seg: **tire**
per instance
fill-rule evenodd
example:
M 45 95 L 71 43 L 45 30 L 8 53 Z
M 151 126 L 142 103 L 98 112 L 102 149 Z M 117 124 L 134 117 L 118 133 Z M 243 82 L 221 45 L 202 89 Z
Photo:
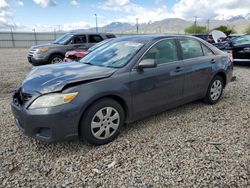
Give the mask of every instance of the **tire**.
M 62 55 L 56 54 L 54 55 L 52 55 L 49 59 L 49 63 L 51 64 L 62 63 L 64 58 Z M 59 60 L 61 61 L 56 61 Z
M 225 85 L 224 81 L 221 76 L 218 75 L 214 77 L 210 83 L 207 91 L 206 96 L 204 99 L 205 103 L 209 104 L 213 104 L 217 103 L 220 99 L 223 92 L 224 86 Z
M 85 111 L 82 119 L 81 119 L 79 127 L 79 133 L 80 137 L 84 139 L 91 144 L 96 145 L 103 145 L 108 143 L 114 140 L 119 134 L 121 130 L 121 127 L 124 125 L 125 115 L 124 111 L 122 107 L 119 103 L 112 99 L 108 98 L 104 98 L 96 102 L 88 108 L 86 112 Z

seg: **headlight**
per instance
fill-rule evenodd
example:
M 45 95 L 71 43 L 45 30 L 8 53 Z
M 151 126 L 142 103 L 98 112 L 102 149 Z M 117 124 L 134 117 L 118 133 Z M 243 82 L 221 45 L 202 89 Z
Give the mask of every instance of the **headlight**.
M 69 103 L 74 100 L 75 97 L 77 96 L 78 92 L 74 92 L 76 93 L 71 93 L 63 94 L 61 93 L 49 94 L 38 97 L 29 107 L 29 109 L 41 108 L 50 107 L 56 106 L 64 104 Z
M 50 49 L 46 48 L 39 48 L 35 50 L 37 51 L 35 52 L 40 53 L 46 52 Z

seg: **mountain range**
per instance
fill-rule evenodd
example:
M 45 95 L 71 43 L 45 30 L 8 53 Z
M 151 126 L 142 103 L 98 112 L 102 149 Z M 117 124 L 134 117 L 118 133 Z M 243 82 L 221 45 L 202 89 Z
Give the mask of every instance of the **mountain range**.
M 195 23 L 193 22 L 195 21 L 190 21 L 178 18 L 169 18 L 159 21 L 144 23 L 142 23 L 138 25 L 140 34 L 157 33 L 166 33 L 179 34 L 183 34 L 185 29 Z M 250 14 L 248 14 L 248 17 L 244 17 L 240 15 L 239 16 L 231 17 L 230 19 L 224 20 L 210 20 L 202 21 L 200 20 L 196 23 L 199 25 L 208 27 L 209 24 L 209 30 L 213 30 L 212 29 L 220 26 L 221 25 L 225 25 L 232 29 L 233 29 L 238 33 L 244 33 L 246 29 L 250 26 Z M 100 32 L 122 33 L 126 34 L 135 33 L 136 33 L 136 24 L 117 22 L 113 22 L 109 24 L 98 28 L 99 33 Z M 84 29 L 84 31 L 93 32 L 97 28 L 91 28 L 89 29 Z

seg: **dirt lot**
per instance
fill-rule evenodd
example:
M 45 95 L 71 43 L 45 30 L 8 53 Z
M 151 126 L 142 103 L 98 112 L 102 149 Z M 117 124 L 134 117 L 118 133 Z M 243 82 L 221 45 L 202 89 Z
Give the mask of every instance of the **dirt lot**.
M 236 66 L 234 73 L 237 77 L 236 81 L 229 84 L 225 91 L 221 101 L 213 106 L 205 105 L 200 101 L 194 102 L 126 126 L 122 134 L 113 142 L 105 146 L 95 147 L 89 145 L 78 140 L 48 145 L 43 144 L 33 139 L 23 136 L 15 126 L 9 105 L 12 93 L 18 86 L 31 67 L 26 60 L 26 49 L 0 49 L 0 142 L 0 187 L 25 187 L 37 186 L 42 187 L 46 186 L 55 187 L 152 187 L 250 187 L 250 66 Z

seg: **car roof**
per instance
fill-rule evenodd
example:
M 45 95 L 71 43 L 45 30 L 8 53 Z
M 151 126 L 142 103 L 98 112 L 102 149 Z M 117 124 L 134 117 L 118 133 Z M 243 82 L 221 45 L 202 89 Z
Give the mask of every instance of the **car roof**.
M 151 34 L 147 35 L 137 35 L 127 36 L 119 37 L 113 40 L 120 41 L 135 41 L 145 43 L 150 41 L 163 39 L 166 38 L 192 38 L 200 40 L 199 38 L 193 36 L 187 35 L 173 35 L 157 34 Z
M 112 33 L 104 33 L 90 32 L 75 31 L 71 31 L 70 33 L 69 31 L 69 34 L 78 35 L 115 35 Z

